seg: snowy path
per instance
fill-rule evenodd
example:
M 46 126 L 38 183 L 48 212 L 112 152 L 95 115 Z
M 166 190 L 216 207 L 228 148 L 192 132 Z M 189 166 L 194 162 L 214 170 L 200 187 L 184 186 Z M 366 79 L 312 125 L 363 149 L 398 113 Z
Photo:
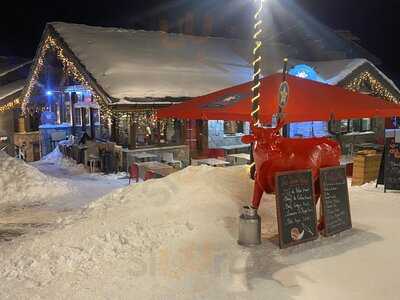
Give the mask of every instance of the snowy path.
M 33 193 L 25 193 L 23 190 L 24 184 L 22 184 L 22 191 L 17 188 L 14 190 L 14 194 L 21 194 L 24 201 L 10 202 L 0 203 L 0 242 L 8 241 L 12 240 L 21 235 L 37 234 L 54 229 L 66 218 L 72 218 L 79 215 L 80 210 L 84 208 L 93 201 L 109 193 L 114 190 L 124 187 L 128 185 L 128 179 L 124 178 L 125 174 L 102 175 L 98 173 L 90 174 L 80 165 L 75 165 L 74 162 L 63 159 L 59 161 L 38 161 L 29 165 L 40 171 L 47 176 L 50 185 L 41 189 L 36 188 Z M 46 189 L 52 189 L 51 197 L 44 199 L 39 195 Z M 29 172 L 35 171 L 25 166 Z M 59 187 L 61 193 L 56 193 Z M 17 166 L 24 169 L 22 164 Z M 34 173 L 34 175 L 43 175 Z
M 91 202 L 107 194 L 116 189 L 128 186 L 128 181 L 125 174 L 119 174 L 103 175 L 99 173 L 90 174 L 80 165 L 74 166 L 74 165 L 66 167 L 52 162 L 41 161 L 33 164 L 31 164 L 42 172 L 49 176 L 54 177 L 66 183 L 70 188 L 70 193 L 61 197 L 54 199 L 48 203 L 48 207 L 60 210 L 78 209 L 84 207 Z

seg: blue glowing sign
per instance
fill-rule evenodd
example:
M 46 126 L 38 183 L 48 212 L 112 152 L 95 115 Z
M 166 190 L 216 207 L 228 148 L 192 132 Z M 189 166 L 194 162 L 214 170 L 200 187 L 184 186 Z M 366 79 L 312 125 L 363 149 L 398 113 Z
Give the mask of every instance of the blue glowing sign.
M 315 70 L 311 67 L 305 64 L 300 64 L 295 66 L 289 70 L 289 75 L 311 80 L 321 82 L 325 82 L 325 80 L 321 78 Z

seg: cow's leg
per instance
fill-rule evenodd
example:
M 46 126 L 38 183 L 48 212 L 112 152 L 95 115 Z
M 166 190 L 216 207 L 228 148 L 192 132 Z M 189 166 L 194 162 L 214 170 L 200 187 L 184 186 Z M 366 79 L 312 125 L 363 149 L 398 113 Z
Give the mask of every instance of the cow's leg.
M 263 190 L 261 186 L 255 180 L 253 194 L 252 206 L 253 208 L 258 209 L 264 191 Z

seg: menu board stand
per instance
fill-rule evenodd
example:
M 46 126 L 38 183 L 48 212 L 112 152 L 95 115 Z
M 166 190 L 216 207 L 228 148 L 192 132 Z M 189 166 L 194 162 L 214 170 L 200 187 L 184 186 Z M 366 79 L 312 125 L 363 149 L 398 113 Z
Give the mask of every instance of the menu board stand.
M 388 190 L 400 190 L 400 143 L 396 143 L 395 138 L 391 137 L 392 138 L 386 138 L 385 143 L 385 150 L 384 173 L 384 177 L 385 193 L 387 189 Z
M 384 185 L 384 179 L 385 161 L 386 152 L 384 149 L 382 156 L 379 170 L 379 174 L 377 180 L 376 187 L 377 189 L 378 185 Z M 386 193 L 386 188 L 385 191 Z
M 277 212 L 279 236 L 279 244 L 280 248 L 285 248 L 313 240 L 318 238 L 316 209 L 315 206 L 315 194 L 311 170 L 302 170 L 300 171 L 281 172 L 276 174 L 276 196 Z
M 325 226 L 323 233 L 324 236 L 330 236 L 352 228 L 352 224 L 351 217 L 349 200 L 348 185 L 345 167 L 337 166 L 339 167 L 320 168 L 321 202 Z

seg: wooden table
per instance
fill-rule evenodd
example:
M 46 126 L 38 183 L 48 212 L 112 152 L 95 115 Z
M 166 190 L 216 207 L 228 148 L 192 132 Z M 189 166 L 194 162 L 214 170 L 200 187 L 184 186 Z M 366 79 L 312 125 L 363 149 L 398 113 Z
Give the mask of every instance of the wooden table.
M 139 177 L 144 179 L 144 175 L 146 171 L 151 171 L 162 176 L 166 176 L 176 171 L 173 167 L 163 163 L 155 161 L 150 161 L 152 162 L 145 162 L 137 163 L 137 164 L 139 168 Z
M 224 150 L 226 154 L 233 154 L 238 152 L 239 151 L 243 151 L 243 149 L 247 149 L 251 146 L 247 144 L 238 144 L 236 145 L 222 146 L 219 148 Z
M 125 169 L 128 171 L 129 168 L 133 161 L 134 162 L 144 162 L 148 161 L 157 160 L 158 156 L 157 155 L 145 152 L 137 152 L 137 150 L 130 150 L 126 148 L 122 149 L 122 161 L 123 169 Z
M 213 158 L 210 158 L 206 159 L 201 159 L 197 160 L 197 161 L 199 165 L 204 164 L 215 167 L 222 167 L 230 164 L 229 162 L 222 160 Z
M 233 158 L 233 161 L 234 165 L 240 165 L 247 164 L 250 160 L 250 154 L 244 153 L 240 153 L 236 154 L 231 154 L 226 156 L 229 158 Z
M 154 154 L 143 152 L 139 153 L 130 153 L 129 155 L 133 157 L 142 162 L 149 161 L 151 159 L 158 158 L 158 156 Z

